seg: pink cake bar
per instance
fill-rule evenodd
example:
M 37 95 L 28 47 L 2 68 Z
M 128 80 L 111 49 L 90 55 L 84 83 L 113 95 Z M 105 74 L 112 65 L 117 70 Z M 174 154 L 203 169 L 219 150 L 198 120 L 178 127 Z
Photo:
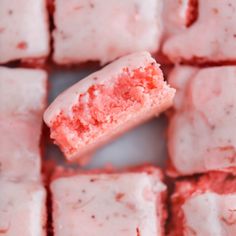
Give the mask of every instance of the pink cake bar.
M 46 4 L 46 0 L 1 0 L 0 3 L 0 64 L 1 64 L 16 60 L 24 60 L 41 59 L 46 57 L 49 53 L 49 30 L 47 13 Z
M 155 52 L 158 50 L 162 33 L 162 10 L 163 0 L 131 0 L 127 1 L 111 0 L 66 0 L 55 0 L 55 7 L 54 20 L 56 28 L 53 33 L 54 43 L 54 53 L 53 57 L 55 62 L 59 64 L 65 64 L 78 63 L 90 61 L 99 61 L 102 65 L 121 56 L 138 51 L 144 51 Z
M 236 0 L 190 0 L 176 1 L 168 0 L 164 3 L 167 5 L 165 15 L 167 24 L 165 25 L 167 37 L 165 39 L 163 47 L 163 51 L 169 58 L 172 62 L 203 63 L 213 63 L 232 62 L 236 62 Z M 171 8 L 171 4 L 175 9 Z
M 94 235 L 99 236 L 109 235 L 120 236 L 164 236 L 164 222 L 166 217 L 166 213 L 164 207 L 165 185 L 161 182 L 162 176 L 158 168 L 140 168 L 139 169 L 122 172 L 112 173 L 108 173 L 105 171 L 88 172 L 75 175 L 69 175 L 58 177 L 52 181 L 51 186 L 53 206 L 53 224 L 55 236 L 63 236 L 67 235 L 74 236 Z
M 215 170 L 232 171 L 236 166 L 236 138 L 235 134 L 236 130 L 235 126 L 236 108 L 235 102 L 236 100 L 236 66 L 225 66 L 200 69 L 192 67 L 180 67 L 175 68 L 169 76 L 169 81 L 171 85 L 177 89 L 177 95 L 174 104 L 174 113 L 170 118 L 170 122 L 168 132 L 168 146 L 170 158 L 169 174 L 174 175 L 190 175 L 196 173 L 206 172 L 210 170 Z
M 172 103 L 175 91 L 164 82 L 162 73 L 158 65 L 149 53 L 143 52 L 126 56 L 118 60 L 80 81 L 57 97 L 55 101 L 49 106 L 44 115 L 44 119 L 51 130 L 51 136 L 62 149 L 68 160 L 72 161 L 78 159 L 78 156 L 82 156 L 87 153 L 130 128 L 158 114 L 168 108 Z
M 5 236 L 46 236 L 46 194 L 44 188 L 39 184 L 31 182 L 19 182 L 2 179 L 1 177 L 0 182 L 0 235 Z
M 236 176 L 231 174 L 219 173 L 211 173 L 201 177 L 197 180 L 186 180 L 177 182 L 175 191 L 172 196 L 171 223 L 169 228 L 170 230 L 169 236 L 232 236 L 236 235 Z
M 45 72 L 40 70 L 20 69 L 11 69 L 0 67 L 0 135 L 0 175 L 8 176 L 12 178 L 29 179 L 39 179 L 41 166 L 39 145 L 41 132 L 42 120 L 42 116 L 46 103 L 46 82 L 47 76 Z

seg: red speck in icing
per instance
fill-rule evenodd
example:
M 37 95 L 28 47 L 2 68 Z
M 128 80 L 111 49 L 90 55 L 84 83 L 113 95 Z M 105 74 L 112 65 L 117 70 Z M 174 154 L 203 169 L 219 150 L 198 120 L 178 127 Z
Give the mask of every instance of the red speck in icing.
M 125 195 L 124 193 L 117 193 L 115 197 L 116 201 L 120 201 Z
M 136 231 L 136 236 L 141 236 L 141 234 L 139 228 L 137 226 Z
M 24 41 L 22 41 L 18 43 L 17 46 L 18 49 L 25 50 L 28 46 L 26 42 Z

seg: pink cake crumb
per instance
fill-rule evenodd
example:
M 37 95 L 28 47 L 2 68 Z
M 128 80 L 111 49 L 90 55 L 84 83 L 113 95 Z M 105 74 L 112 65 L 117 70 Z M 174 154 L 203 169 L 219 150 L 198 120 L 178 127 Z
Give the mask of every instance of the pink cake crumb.
M 60 236 L 69 235 L 73 236 L 86 235 L 96 235 L 98 236 L 109 235 L 112 231 L 115 236 L 131 236 L 135 235 L 150 236 L 164 236 L 164 227 L 166 216 L 164 201 L 165 201 L 166 188 L 162 181 L 162 174 L 159 169 L 152 167 L 140 167 L 121 171 L 97 170 L 78 172 L 73 171 L 69 173 L 65 172 L 53 179 L 51 185 L 53 208 L 53 230 L 55 236 Z
M 168 108 L 171 104 L 174 96 L 175 90 L 170 88 L 163 80 L 163 76 L 158 64 L 151 57 L 148 53 L 136 53 L 122 58 L 84 79 L 73 86 L 60 95 L 56 99 L 49 107 L 44 114 L 44 119 L 51 130 L 51 136 L 62 149 L 68 160 L 72 161 L 77 159 L 78 155 L 81 156 L 106 142 L 130 128 L 158 114 Z

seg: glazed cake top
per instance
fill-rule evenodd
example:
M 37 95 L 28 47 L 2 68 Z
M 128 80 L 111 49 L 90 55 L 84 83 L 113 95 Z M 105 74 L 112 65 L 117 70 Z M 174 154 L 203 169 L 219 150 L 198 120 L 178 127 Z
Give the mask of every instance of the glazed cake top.
M 39 147 L 40 141 L 41 129 L 42 121 L 42 117 L 26 118 L 28 117 L 21 118 L 13 116 L 7 116 L 7 120 L 5 117 L 0 117 L 0 131 L 2 135 L 0 137 L 0 157 L 1 167 L 0 176 L 6 176 L 9 178 L 18 179 L 18 180 L 22 179 L 26 180 L 27 179 L 41 180 L 41 161 L 40 154 L 41 152 Z
M 0 109 L 0 113 L 6 115 L 6 113 L 12 115 L 29 113 L 42 112 L 45 107 L 46 99 L 46 84 L 47 76 L 46 72 L 42 70 L 30 69 L 11 69 L 4 67 L 0 67 L 0 102 L 1 104 Z
M 216 193 L 210 192 L 205 192 L 188 198 L 182 206 L 182 208 L 184 215 L 184 236 L 192 235 L 196 235 L 207 236 L 212 235 L 216 236 L 225 235 L 236 235 L 236 194 L 227 194 L 221 195 Z
M 46 4 L 46 0 L 1 0 L 0 3 L 0 63 L 6 63 L 13 60 L 24 59 L 28 59 L 41 58 L 47 56 L 49 52 L 49 34 Z
M 163 0 L 132 0 L 126 1 L 108 0 L 94 0 L 90 1 L 84 0 L 56 0 L 54 18 L 56 28 L 53 34 L 54 38 L 54 60 L 58 63 L 64 64 L 71 63 L 78 63 L 92 60 L 99 61 L 103 64 L 133 52 L 146 50 L 151 52 L 155 52 L 159 48 L 160 40 L 162 33 L 162 10 Z
M 235 53 L 236 49 L 235 33 L 236 31 L 236 2 L 233 0 L 227 0 L 223 1 L 219 0 L 202 0 L 194 1 L 186 0 L 184 1 L 176 1 L 174 11 L 169 7 L 170 11 L 165 12 L 165 15 L 171 15 L 167 25 L 168 35 L 164 42 L 163 49 L 164 53 L 174 62 L 189 61 L 193 63 L 218 62 L 222 62 L 235 61 L 236 57 Z M 167 0 L 167 3 L 171 6 L 174 1 Z
M 152 176 L 145 173 L 125 173 L 123 174 L 89 174 L 58 178 L 52 182 L 51 186 L 54 202 L 54 228 L 56 236 L 72 235 L 70 236 L 87 235 L 102 235 L 110 235 L 111 233 L 115 235 L 135 235 L 152 236 L 161 235 L 162 229 L 160 216 L 157 215 L 157 209 L 157 205 L 162 203 L 157 201 L 157 197 L 166 189 L 158 176 Z
M 182 235 L 186 236 L 199 235 L 205 236 L 214 235 L 234 235 L 236 229 L 235 225 L 236 221 L 236 177 L 235 173 L 230 173 L 214 171 L 205 174 L 182 179 L 175 182 L 175 190 L 171 197 L 172 201 L 172 213 L 173 217 L 169 226 L 170 236 L 177 236 Z
M 0 233 L 4 235 L 11 236 L 19 235 L 30 236 L 41 236 L 45 235 L 45 229 L 44 229 L 46 218 L 46 212 L 45 208 L 46 194 L 44 188 L 40 184 L 31 182 L 20 182 L 4 180 L 2 177 L 0 180 L 0 187 L 1 191 L 0 198 Z
M 169 82 L 173 87 L 177 89 L 177 95 L 175 98 L 174 106 L 176 113 L 171 119 L 169 130 L 170 135 L 168 146 L 172 161 L 177 171 L 182 174 L 189 174 L 202 172 L 212 170 L 224 169 L 236 166 L 235 157 L 236 137 L 233 131 L 235 122 L 236 108 L 235 104 L 236 96 L 236 66 L 223 66 L 199 69 L 194 67 L 180 66 L 173 70 L 169 77 Z

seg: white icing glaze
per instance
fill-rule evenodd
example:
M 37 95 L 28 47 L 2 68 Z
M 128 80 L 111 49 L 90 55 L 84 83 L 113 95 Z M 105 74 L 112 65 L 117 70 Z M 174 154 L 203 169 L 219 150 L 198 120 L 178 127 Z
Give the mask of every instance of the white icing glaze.
M 0 198 L 0 231 L 2 235 L 11 236 L 21 235 L 24 236 L 42 236 L 46 235 L 44 226 L 46 221 L 46 194 L 44 188 L 39 184 L 29 182 L 25 183 L 21 182 L 13 182 L 0 178 L 0 187 L 1 191 Z
M 56 236 L 66 236 L 64 235 L 77 236 L 82 235 L 90 236 L 94 235 L 101 236 L 113 234 L 115 236 L 128 236 L 132 235 L 153 236 L 162 235 L 161 216 L 157 214 L 157 208 L 161 207 L 160 198 L 156 198 L 165 190 L 165 186 L 160 181 L 157 176 L 151 176 L 144 173 L 129 173 L 125 174 L 101 174 L 81 175 L 69 177 L 63 177 L 52 182 L 51 187 L 53 198 L 53 205 L 54 231 Z
M 232 66 L 225 66 L 221 67 L 215 67 L 198 70 L 200 69 L 189 67 L 178 67 L 170 74 L 170 83 L 175 87 L 176 85 L 178 91 L 175 104 L 176 113 L 171 119 L 169 130 L 169 140 L 168 145 L 171 158 L 174 166 L 180 174 L 190 174 L 212 170 L 223 169 L 236 166 L 235 151 L 236 153 L 236 138 L 234 130 L 235 124 L 236 108 L 235 104 L 236 98 L 236 67 Z
M 189 2 L 190 0 L 184 0 L 176 1 L 170 0 L 166 0 L 164 1 L 163 12 L 163 24 L 164 28 L 163 33 L 163 40 L 166 40 L 170 35 L 175 34 L 179 32 L 185 28 L 186 22 L 186 11 L 188 10 Z
M 74 63 L 98 60 L 103 64 L 124 55 L 138 51 L 146 50 L 154 53 L 159 47 L 160 40 L 162 32 L 162 10 L 163 0 L 131 0 L 127 1 L 113 0 L 106 1 L 106 0 L 55 0 L 55 6 L 56 10 L 54 16 L 56 28 L 53 34 L 54 38 L 54 61 L 61 64 Z
M 169 37 L 165 40 L 163 48 L 164 53 L 174 62 L 178 62 L 182 60 L 192 60 L 192 58 L 197 57 L 201 58 L 207 61 L 236 60 L 236 1 L 232 0 L 224 0 L 226 1 L 218 0 L 198 0 L 199 6 L 197 20 L 189 27 L 185 27 L 185 22 L 180 23 L 181 21 L 178 15 L 181 9 L 181 15 L 184 15 L 182 11 L 184 9 L 187 18 L 188 7 L 187 9 L 185 1 L 177 1 L 180 3 L 178 8 L 171 12 L 166 12 L 167 16 L 174 14 L 176 17 L 170 16 L 167 28 L 170 33 Z M 168 0 L 167 3 L 170 2 L 174 1 Z
M 188 79 L 192 77 L 198 72 L 198 68 L 196 68 L 188 66 L 180 66 L 176 65 L 174 69 L 170 72 L 168 79 L 168 83 L 175 88 L 177 93 L 174 100 L 174 105 L 175 109 L 177 109 L 181 110 L 184 105 L 186 102 L 185 95 L 186 97 L 187 91 L 188 83 L 190 79 Z
M 36 58 L 41 58 L 47 56 L 49 52 L 49 40 L 48 23 L 46 5 L 46 0 L 1 0 L 0 3 L 0 63 L 5 63 L 10 61 L 19 59 Z
M 31 69 L 11 69 L 4 67 L 0 67 L 0 113 L 6 115 L 6 114 L 17 115 L 28 113 L 42 113 L 42 111 L 45 107 L 47 75 L 45 71 L 41 70 Z
M 0 176 L 4 175 L 14 179 L 40 179 L 41 167 L 41 162 L 39 145 L 40 141 L 42 119 L 38 118 L 29 118 L 21 119 L 10 116 L 6 118 L 0 118 L 0 130 L 1 134 L 0 139 L 0 161 L 1 165 L 0 169 Z
M 184 236 L 223 236 L 236 235 L 236 194 L 220 195 L 215 193 L 207 192 L 202 194 L 191 197 L 183 204 L 182 209 L 184 213 Z

